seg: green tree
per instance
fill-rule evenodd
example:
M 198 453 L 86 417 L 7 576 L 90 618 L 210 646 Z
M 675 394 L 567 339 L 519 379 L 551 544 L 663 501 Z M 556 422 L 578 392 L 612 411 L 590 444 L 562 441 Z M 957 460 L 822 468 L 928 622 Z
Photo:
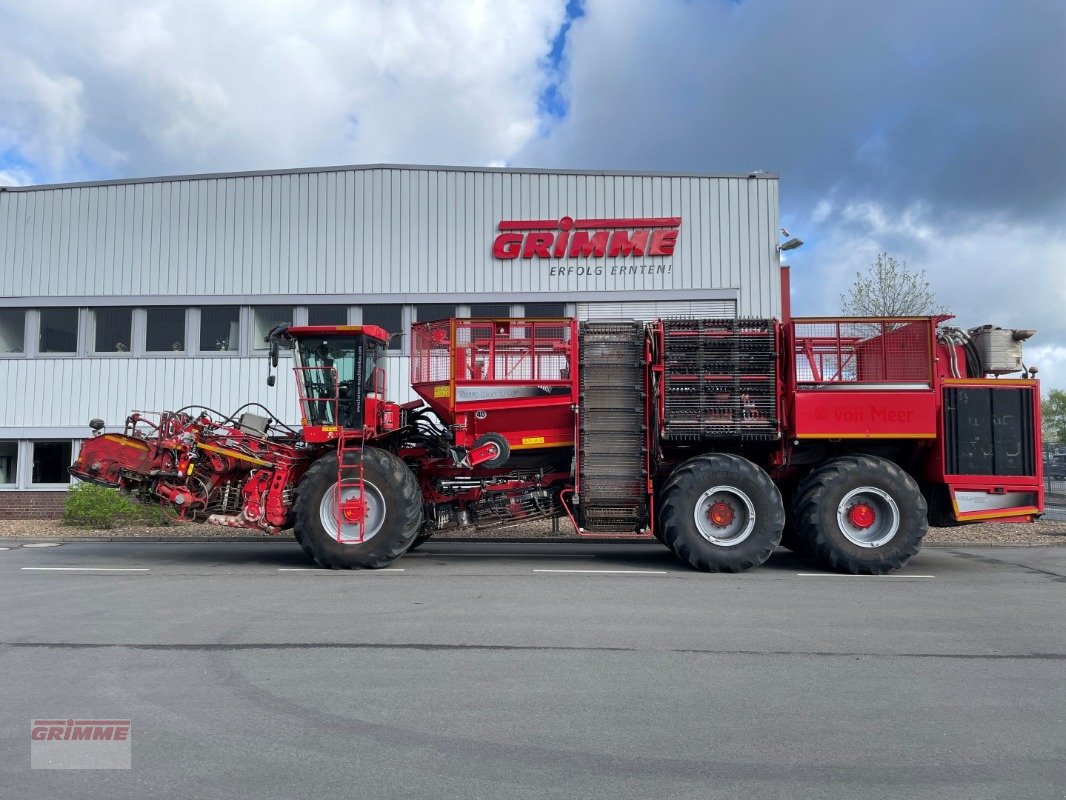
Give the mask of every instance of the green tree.
M 1062 445 L 1066 443 L 1066 391 L 1055 389 L 1051 389 L 1041 403 L 1043 438 L 1045 443 Z
M 924 270 L 911 270 L 905 260 L 901 262 L 884 252 L 877 255 L 875 262 L 864 271 L 856 273 L 855 280 L 848 292 L 840 296 L 842 313 L 847 316 L 925 316 L 950 312 L 947 307 L 938 303 L 930 287 Z

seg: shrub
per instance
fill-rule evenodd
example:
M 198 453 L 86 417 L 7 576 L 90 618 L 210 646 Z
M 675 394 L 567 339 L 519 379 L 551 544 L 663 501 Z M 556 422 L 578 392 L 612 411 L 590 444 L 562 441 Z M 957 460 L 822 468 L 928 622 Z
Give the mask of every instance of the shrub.
M 66 524 L 81 527 L 100 529 L 108 529 L 122 524 L 139 523 L 151 526 L 169 525 L 175 517 L 168 510 L 158 505 L 143 505 L 132 500 L 115 489 L 85 482 L 71 486 L 67 497 L 63 519 Z

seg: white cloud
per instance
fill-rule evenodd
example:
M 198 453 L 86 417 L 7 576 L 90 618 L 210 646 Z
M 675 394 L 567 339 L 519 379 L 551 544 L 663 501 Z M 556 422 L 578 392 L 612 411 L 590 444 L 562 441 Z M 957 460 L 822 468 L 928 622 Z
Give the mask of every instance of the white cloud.
M 0 186 L 22 186 L 32 183 L 32 177 L 27 171 L 17 168 L 0 170 Z
M 795 223 L 800 234 L 829 231 L 808 250 L 797 251 L 792 260 L 794 308 L 797 314 L 833 313 L 839 309 L 839 296 L 850 286 L 857 271 L 862 271 L 883 249 L 916 269 L 924 269 L 938 300 L 956 313 L 958 325 L 970 327 L 987 323 L 1038 330 L 1026 347 L 1027 362 L 1041 366 L 1041 376 L 1048 388 L 1066 388 L 1066 286 L 1066 227 L 1036 222 L 1024 223 L 981 212 L 956 216 L 952 221 L 933 223 L 928 207 L 916 203 L 896 213 L 872 201 L 856 201 L 817 220 L 826 211 L 819 203 L 809 220 Z
M 1037 375 L 1041 382 L 1043 393 L 1051 389 L 1066 389 L 1066 347 L 1057 345 L 1045 345 L 1043 346 L 1032 346 L 1026 349 L 1025 353 L 1027 365 L 1031 367 L 1036 366 L 1039 371 Z
M 538 129 L 538 99 L 548 75 L 544 60 L 564 18 L 564 0 L 483 0 L 472 2 L 353 0 L 349 2 L 282 0 L 266 3 L 244 0 L 222 4 L 202 0 L 149 2 L 41 0 L 0 14 L 5 35 L 0 43 L 0 151 L 13 150 L 45 179 L 73 179 L 86 163 L 105 173 L 126 175 L 382 161 L 473 163 L 505 160 Z

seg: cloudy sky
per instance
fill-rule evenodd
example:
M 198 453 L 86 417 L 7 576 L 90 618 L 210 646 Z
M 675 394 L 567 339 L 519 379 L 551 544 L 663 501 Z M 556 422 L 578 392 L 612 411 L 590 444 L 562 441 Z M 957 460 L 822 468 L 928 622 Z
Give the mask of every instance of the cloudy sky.
M 0 3 L 0 183 L 15 184 L 212 171 L 384 162 L 729 172 L 762 169 L 780 174 L 782 222 L 808 244 L 791 254 L 797 313 L 836 313 L 841 291 L 882 249 L 926 271 L 938 296 L 967 326 L 987 322 L 1039 329 L 1026 351 L 1048 385 L 1066 388 L 1066 6 L 1062 0 L 894 0 L 878 3 L 843 0 L 483 0 L 474 2 L 354 0 L 39 0 Z

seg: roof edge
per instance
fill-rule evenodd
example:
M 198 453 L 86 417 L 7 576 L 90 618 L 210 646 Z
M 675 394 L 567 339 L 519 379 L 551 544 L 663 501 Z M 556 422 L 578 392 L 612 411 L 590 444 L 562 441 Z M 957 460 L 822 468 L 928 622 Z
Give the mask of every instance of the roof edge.
M 759 171 L 732 173 L 699 173 L 656 171 L 554 169 L 526 167 L 489 167 L 445 165 L 376 163 L 366 164 L 210 173 L 130 178 L 17 186 L 0 186 L 0 192 L 21 192 L 109 186 L 210 180 L 253 177 L 268 177 L 299 174 L 313 174 L 337 172 L 382 170 L 462 172 L 514 174 L 547 174 L 624 177 L 701 178 L 740 179 L 762 179 L 779 180 L 779 175 L 773 172 Z

